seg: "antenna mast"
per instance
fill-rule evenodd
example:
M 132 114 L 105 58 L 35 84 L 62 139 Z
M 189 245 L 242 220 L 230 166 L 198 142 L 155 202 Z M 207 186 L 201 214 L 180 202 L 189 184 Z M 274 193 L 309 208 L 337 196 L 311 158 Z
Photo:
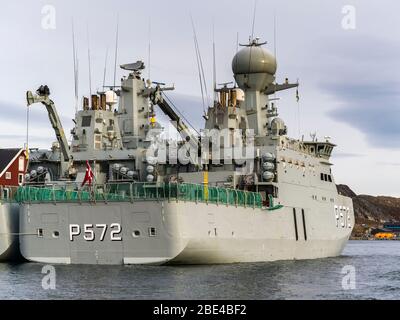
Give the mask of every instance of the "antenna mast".
M 236 44 L 236 48 L 235 63 L 237 63 L 238 56 L 237 55 L 239 51 L 239 32 L 237 32 Z M 236 80 L 236 76 L 235 79 L 235 83 L 238 88 L 238 84 Z
M 257 0 L 255 0 L 254 3 L 254 10 L 253 14 L 252 29 L 251 38 L 249 40 L 250 49 L 249 60 L 249 68 L 250 70 L 252 55 L 252 46 L 254 42 L 254 38 L 255 24 L 256 16 L 257 4 Z M 248 83 L 249 79 L 248 81 L 247 79 L 247 85 Z
M 192 24 L 194 39 L 196 54 L 198 60 L 198 64 L 200 72 L 200 80 L 202 91 L 204 86 L 205 93 L 207 98 L 207 103 L 209 103 L 209 98 L 206 81 L 205 78 L 203 64 L 198 42 L 196 31 L 193 20 L 192 16 L 190 16 Z M 205 112 L 205 107 L 204 110 Z
M 105 89 L 105 84 L 106 78 L 107 68 L 108 54 L 109 50 L 108 47 L 106 51 L 105 62 L 104 70 L 103 81 L 103 92 Z
M 115 91 L 116 83 L 116 77 L 117 67 L 118 51 L 119 33 L 119 14 L 117 17 L 117 22 L 116 37 L 115 54 L 114 72 L 114 80 L 113 85 Z
M 254 8 L 253 17 L 252 26 L 251 41 L 255 40 L 254 39 L 255 24 L 256 16 L 257 4 L 257 0 L 255 0 L 254 4 Z
M 89 76 L 89 83 L 90 99 L 89 98 L 90 103 L 90 107 L 92 107 L 91 103 L 92 91 L 92 87 L 91 70 L 91 57 L 90 46 L 89 29 L 88 24 L 87 27 L 87 32 L 88 50 L 88 58 Z
M 201 94 L 202 96 L 203 111 L 205 114 L 206 110 L 205 105 L 204 93 L 202 77 L 201 70 L 199 55 L 197 48 L 196 40 L 194 39 L 195 48 L 196 58 L 198 70 L 199 79 L 200 83 Z
M 73 56 L 74 76 L 74 80 L 75 100 L 75 112 L 79 111 L 78 110 L 78 70 L 77 53 L 75 41 L 74 21 L 72 19 L 72 31 L 73 51 Z
M 213 22 L 213 85 L 214 97 L 214 101 L 218 100 L 217 99 L 217 91 L 216 93 L 217 85 L 216 66 L 216 53 L 215 36 L 215 29 L 214 20 Z
M 276 60 L 277 58 L 277 26 L 276 11 L 274 13 L 274 54 Z
M 149 35 L 148 53 L 148 78 L 150 81 L 151 77 L 151 16 L 149 19 L 149 27 L 148 31 Z
M 276 61 L 277 59 L 277 27 L 276 14 L 276 10 L 274 10 L 274 41 L 274 54 Z M 276 90 L 274 93 L 274 97 L 276 100 L 277 95 Z M 275 82 L 276 84 L 276 81 Z

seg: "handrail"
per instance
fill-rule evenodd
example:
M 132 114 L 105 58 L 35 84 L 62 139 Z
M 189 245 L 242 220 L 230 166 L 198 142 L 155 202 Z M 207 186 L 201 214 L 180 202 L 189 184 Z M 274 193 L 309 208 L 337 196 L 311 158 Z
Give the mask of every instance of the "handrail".
M 88 202 L 99 202 L 103 201 L 105 203 L 119 201 L 134 202 L 134 200 L 151 200 L 176 199 L 176 201 L 187 201 L 208 203 L 256 208 L 263 208 L 263 203 L 262 198 L 260 193 L 251 192 L 228 188 L 212 187 L 205 185 L 193 184 L 163 183 L 159 184 L 153 183 L 110 183 L 103 185 L 81 188 L 75 188 L 71 185 L 65 185 L 61 186 L 57 185 L 37 186 L 36 187 L 28 186 L 20 187 L 16 193 L 14 199 L 20 203 L 31 202 L 45 203 L 50 202 L 56 203 L 75 202 L 83 203 Z

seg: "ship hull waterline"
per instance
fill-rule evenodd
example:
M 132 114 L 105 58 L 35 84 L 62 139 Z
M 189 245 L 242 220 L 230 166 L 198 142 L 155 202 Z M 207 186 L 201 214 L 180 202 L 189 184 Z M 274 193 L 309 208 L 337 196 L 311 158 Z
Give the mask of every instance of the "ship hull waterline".
M 151 264 L 155 265 L 170 264 L 216 264 L 311 259 L 334 257 L 341 254 L 351 234 L 354 216 L 349 217 L 339 225 L 332 209 L 330 212 L 286 207 L 275 211 L 257 208 L 250 208 L 179 201 L 138 201 L 133 203 L 122 202 L 112 203 L 92 203 L 22 204 L 20 212 L 20 247 L 22 255 L 29 261 L 56 264 L 104 264 L 108 265 Z
M 20 260 L 18 235 L 19 229 L 19 205 L 12 203 L 0 203 L 0 262 L 5 262 L 16 261 Z

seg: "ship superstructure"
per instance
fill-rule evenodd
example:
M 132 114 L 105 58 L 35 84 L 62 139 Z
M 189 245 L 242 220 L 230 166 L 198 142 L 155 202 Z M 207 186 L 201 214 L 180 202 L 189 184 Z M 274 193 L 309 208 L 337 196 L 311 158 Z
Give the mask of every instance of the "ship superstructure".
M 70 146 L 65 142 L 61 123 L 53 116 L 53 122 L 60 146 L 60 175 L 42 174 L 40 180 L 37 173 L 55 171 L 45 168 L 38 162 L 27 177 L 28 184 L 19 190 L 18 198 L 21 203 L 21 250 L 24 257 L 32 261 L 51 263 L 126 264 L 200 263 L 226 263 L 319 258 L 340 255 L 351 233 L 354 223 L 354 215 L 351 199 L 338 195 L 331 168 L 330 157 L 335 145 L 328 141 L 305 141 L 289 138 L 286 125 L 278 115 L 276 99 L 270 97 L 280 91 L 297 87 L 298 83 L 276 83 L 277 62 L 257 38 L 244 45 L 233 59 L 232 66 L 236 85 L 225 85 L 216 89 L 217 98 L 205 116 L 205 127 L 199 135 L 184 122 L 165 93 L 173 88 L 146 80 L 142 76 L 144 62 L 138 62 L 121 66 L 129 74 L 121 79 L 121 87 L 83 99 L 82 110 L 77 112 Z M 170 119 L 182 137 L 182 141 L 174 142 L 163 138 L 163 128 L 156 122 L 155 105 L 159 107 Z M 56 105 L 49 99 L 50 91 L 43 86 L 36 94 L 28 93 L 28 104 L 42 102 L 52 115 Z M 93 187 L 82 186 L 88 162 L 91 166 L 96 180 Z

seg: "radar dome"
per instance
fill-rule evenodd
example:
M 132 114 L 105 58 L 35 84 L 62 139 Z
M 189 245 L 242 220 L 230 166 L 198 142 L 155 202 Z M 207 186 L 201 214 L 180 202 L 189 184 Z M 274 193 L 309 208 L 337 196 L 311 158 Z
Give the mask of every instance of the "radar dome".
M 277 62 L 275 57 L 268 51 L 261 46 L 263 44 L 258 44 L 258 40 L 254 40 L 235 55 L 232 62 L 232 69 L 239 86 L 244 89 L 262 90 L 275 81 L 275 74 L 277 70 Z

